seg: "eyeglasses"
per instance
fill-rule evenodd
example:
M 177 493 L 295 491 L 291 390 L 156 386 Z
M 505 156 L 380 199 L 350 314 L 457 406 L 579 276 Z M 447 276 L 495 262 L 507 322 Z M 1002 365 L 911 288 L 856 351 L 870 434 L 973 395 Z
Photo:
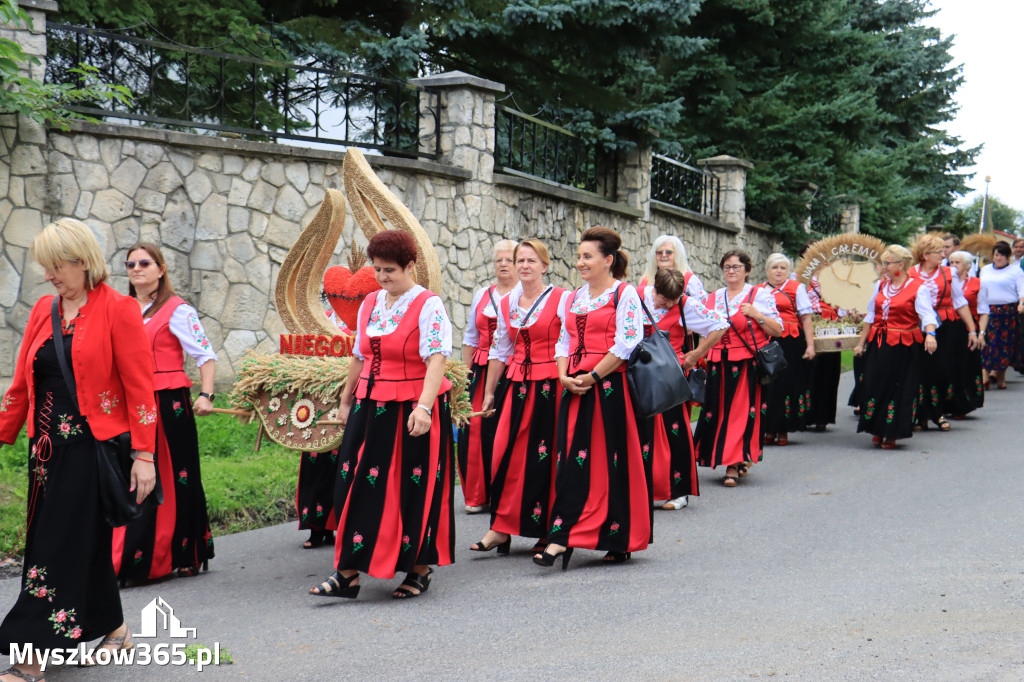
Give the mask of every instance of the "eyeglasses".
M 144 269 L 155 263 L 155 261 L 148 259 L 143 259 L 138 261 L 134 261 L 130 260 L 125 262 L 126 269 L 131 270 L 135 268 L 137 264 L 139 267 Z
M 945 255 L 945 251 L 943 250 L 937 250 L 935 251 L 927 252 L 926 255 Z
M 741 264 L 734 265 L 723 265 L 722 268 L 723 271 L 735 271 L 744 270 L 745 266 Z
M 901 265 L 905 262 L 903 261 L 883 261 L 883 264 L 887 266 L 890 265 Z
M 658 250 L 660 251 L 656 251 L 656 255 L 659 256 L 669 256 L 674 254 L 674 250 Z

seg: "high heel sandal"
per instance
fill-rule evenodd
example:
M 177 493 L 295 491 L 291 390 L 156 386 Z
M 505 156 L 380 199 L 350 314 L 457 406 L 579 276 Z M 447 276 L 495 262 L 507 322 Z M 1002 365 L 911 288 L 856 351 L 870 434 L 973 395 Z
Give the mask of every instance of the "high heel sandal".
M 434 571 L 432 567 L 428 567 L 428 572 L 422 575 L 414 571 L 409 572 L 404 580 L 392 594 L 392 598 L 397 599 L 409 599 L 417 597 L 425 593 L 429 588 L 431 581 L 431 576 Z M 414 593 L 410 590 L 403 590 L 402 587 L 407 587 L 414 588 L 419 591 Z
M 472 551 L 481 552 L 488 552 L 497 547 L 497 554 L 506 556 L 510 554 L 511 539 L 511 535 L 509 535 L 503 542 L 486 545 L 482 539 L 468 548 Z
M 18 669 L 12 665 L 12 666 L 7 669 L 0 672 L 0 677 L 7 675 L 13 676 L 21 680 L 28 682 L 42 682 L 45 678 L 44 672 L 37 676 L 33 676 L 25 672 Z
M 303 544 L 303 548 L 308 549 L 317 548 L 329 542 L 333 544 L 334 538 L 334 532 L 329 530 L 317 531 L 319 530 L 311 530 L 309 538 Z
M 533 562 L 539 566 L 548 567 L 552 567 L 559 556 L 562 560 L 562 570 L 566 571 L 573 552 L 573 548 L 567 548 L 562 552 L 557 554 L 553 554 L 546 551 L 541 552 L 533 557 Z
M 199 574 L 201 566 L 197 565 L 186 567 L 181 567 L 177 569 L 177 576 L 182 578 L 195 576 Z M 208 560 L 204 560 L 202 567 L 202 571 L 208 571 Z
M 357 598 L 360 588 L 360 584 L 352 585 L 351 583 L 358 578 L 358 573 L 346 578 L 337 571 L 318 586 L 309 589 L 309 594 L 316 596 L 324 596 L 348 598 Z
M 97 665 L 97 652 L 101 649 L 107 648 L 110 652 L 125 650 L 131 650 L 134 646 L 130 630 L 125 626 L 124 634 L 119 636 L 109 634 L 103 637 L 99 644 L 95 647 L 89 657 L 80 663 L 80 667 L 92 667 Z
M 620 552 L 608 551 L 601 562 L 610 564 L 619 563 L 623 563 L 631 559 L 631 552 Z
M 531 550 L 532 553 L 537 554 L 541 553 L 545 550 L 549 543 L 546 539 L 538 539 L 537 543 L 534 546 Z

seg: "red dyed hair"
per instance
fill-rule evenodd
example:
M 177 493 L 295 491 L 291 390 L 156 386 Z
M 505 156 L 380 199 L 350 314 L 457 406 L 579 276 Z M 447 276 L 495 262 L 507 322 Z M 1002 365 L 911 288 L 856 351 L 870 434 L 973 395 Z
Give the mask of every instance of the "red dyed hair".
M 375 235 L 370 239 L 366 251 L 367 257 L 373 261 L 384 261 L 393 262 L 403 269 L 411 262 L 415 262 L 417 255 L 416 243 L 410 234 L 401 230 L 386 230 Z

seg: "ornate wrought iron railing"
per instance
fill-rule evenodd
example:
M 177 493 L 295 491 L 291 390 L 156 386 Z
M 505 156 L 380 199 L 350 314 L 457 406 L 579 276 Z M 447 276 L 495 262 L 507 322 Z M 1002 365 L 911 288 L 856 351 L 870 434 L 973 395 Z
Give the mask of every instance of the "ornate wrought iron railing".
M 651 199 L 702 214 L 717 219 L 720 212 L 720 180 L 708 169 L 699 169 L 666 156 L 654 154 L 652 158 L 651 177 Z
M 615 155 L 605 152 L 599 145 L 585 140 L 568 130 L 507 107 L 497 106 L 496 169 L 509 170 L 541 178 L 558 184 L 592 193 L 606 199 L 616 200 L 618 168 Z
M 184 46 L 84 27 L 53 23 L 47 25 L 47 82 L 78 84 L 81 75 L 70 70 L 81 63 L 95 67 L 101 80 L 127 86 L 135 96 L 130 106 L 107 102 L 72 108 L 77 111 L 100 118 L 122 120 L 134 124 L 213 134 L 234 134 L 247 139 L 264 140 L 286 139 L 378 149 L 384 153 L 435 158 L 439 155 L 439 93 L 404 81 L 382 79 L 308 64 L 300 64 Z M 420 139 L 420 116 L 434 116 L 433 132 L 428 139 Z
M 842 212 L 834 207 L 834 205 L 826 201 L 815 199 L 811 201 L 809 209 L 809 229 L 815 233 L 825 236 L 840 233 L 842 224 Z

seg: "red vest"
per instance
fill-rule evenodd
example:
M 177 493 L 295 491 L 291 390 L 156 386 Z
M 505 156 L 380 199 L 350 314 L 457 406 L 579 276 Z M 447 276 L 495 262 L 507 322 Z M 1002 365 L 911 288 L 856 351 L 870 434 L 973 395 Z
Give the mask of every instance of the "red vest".
M 782 319 L 783 331 L 780 337 L 800 337 L 800 322 L 796 307 L 796 297 L 799 284 L 796 280 L 787 279 L 783 285 L 777 289 L 770 286 L 767 282 L 763 285 L 775 297 L 777 309 Z
M 908 277 L 903 286 L 889 302 L 889 320 L 882 320 L 882 311 L 886 298 L 883 292 L 889 280 L 883 279 L 880 284 L 879 291 L 873 301 L 875 318 L 867 339 L 872 342 L 877 337 L 879 346 L 883 341 L 883 332 L 885 343 L 892 346 L 899 345 L 910 345 L 923 342 L 923 334 L 920 327 L 921 321 L 915 309 L 915 300 L 918 289 L 923 285 L 923 281 L 915 277 Z
M 506 297 L 500 301 L 501 312 L 507 330 L 515 345 L 513 356 L 506 371 L 506 376 L 509 380 L 518 382 L 558 378 L 558 369 L 554 358 L 556 345 L 561 329 L 561 321 L 557 314 L 557 310 L 561 297 L 565 290 L 555 286 L 547 295 L 537 319 L 531 326 L 519 329 L 512 327 L 510 316 L 510 297 Z
M 412 301 L 395 330 L 383 336 L 371 337 L 367 334 L 367 327 L 378 291 L 366 296 L 359 321 L 360 351 L 365 358 L 355 397 L 362 399 L 368 398 L 379 401 L 418 401 L 423 389 L 423 381 L 426 375 L 426 366 L 419 352 L 420 331 L 419 326 L 419 315 L 427 300 L 435 294 L 426 289 Z M 444 377 L 438 395 L 451 390 L 451 381 Z
M 950 321 L 959 319 L 952 302 L 953 273 L 949 266 L 939 266 L 933 280 L 937 290 L 937 295 L 935 305 L 936 312 L 940 321 Z M 911 269 L 912 275 L 924 280 L 920 273 L 919 265 Z
M 963 292 L 968 303 L 971 314 L 974 319 L 977 328 L 978 322 L 977 300 L 980 289 L 980 279 L 976 277 L 968 277 L 967 281 L 963 284 Z
M 668 332 L 671 343 L 676 352 L 677 356 L 682 364 L 686 352 L 691 349 L 687 333 L 681 323 L 682 309 L 685 305 L 688 298 L 684 293 L 679 303 L 668 310 L 663 318 L 657 322 L 657 326 L 660 330 Z M 645 316 L 644 334 L 646 339 L 652 332 L 651 325 L 647 324 L 646 313 Z
M 616 295 L 612 295 L 604 306 L 583 314 L 575 314 L 571 310 L 576 291 L 573 296 L 567 298 L 565 310 L 565 325 L 570 335 L 570 348 L 568 374 L 592 371 L 615 343 L 614 339 L 616 328 Z M 619 299 L 629 284 L 620 283 L 617 290 Z M 625 371 L 623 366 L 617 371 Z
M 491 300 L 491 296 L 496 292 L 496 286 L 488 286 L 486 292 L 481 298 L 474 313 L 476 325 L 479 335 L 479 340 L 472 358 L 472 363 L 476 365 L 486 365 L 488 361 L 488 354 L 492 344 L 497 322 L 497 317 L 492 318 L 485 315 L 484 310 Z
M 738 360 L 751 359 L 753 355 L 752 350 L 761 348 L 768 343 L 770 339 L 759 324 L 749 318 L 738 308 L 736 313 L 729 318 L 731 325 L 720 340 L 710 351 L 708 357 L 708 362 L 717 362 L 721 360 L 722 351 L 727 349 L 730 360 Z M 716 296 L 720 295 L 727 296 L 724 288 L 711 293 L 705 303 L 707 309 L 714 309 Z M 752 303 L 760 286 L 755 285 L 743 300 Z
M 179 297 L 172 295 L 144 326 L 153 352 L 155 372 L 154 377 L 154 390 L 172 389 L 192 386 L 192 381 L 183 370 L 184 355 L 180 340 L 170 331 L 169 324 L 174 311 L 185 302 Z

